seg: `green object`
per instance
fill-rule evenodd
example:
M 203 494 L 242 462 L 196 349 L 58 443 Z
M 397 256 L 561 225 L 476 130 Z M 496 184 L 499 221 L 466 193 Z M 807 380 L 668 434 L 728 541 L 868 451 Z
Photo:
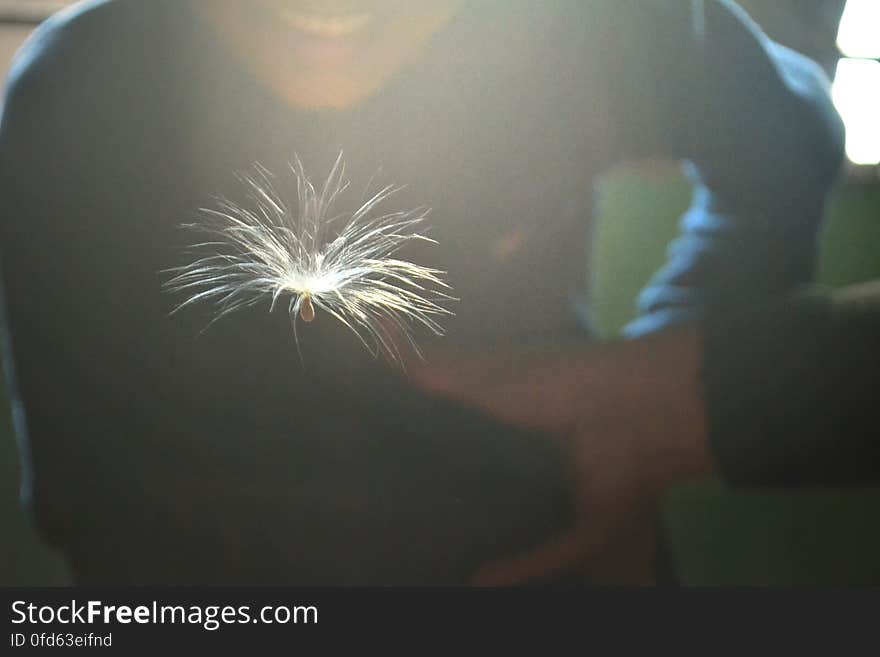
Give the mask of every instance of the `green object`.
M 668 495 L 663 508 L 663 521 L 682 583 L 690 585 L 747 585 L 770 586 L 800 585 L 875 586 L 880 584 L 880 487 L 800 489 L 796 491 L 766 490 L 734 490 L 717 481 L 680 485 Z M 594 289 L 597 325 L 604 336 L 610 337 L 635 316 L 635 298 L 639 290 L 664 259 L 665 246 L 674 237 L 679 216 L 689 203 L 690 187 L 674 168 L 652 165 L 648 168 L 627 168 L 610 173 L 602 183 L 601 223 L 598 231 L 596 284 Z M 841 187 L 831 201 L 829 219 L 821 244 L 818 279 L 834 287 L 880 277 L 880 185 L 849 185 Z

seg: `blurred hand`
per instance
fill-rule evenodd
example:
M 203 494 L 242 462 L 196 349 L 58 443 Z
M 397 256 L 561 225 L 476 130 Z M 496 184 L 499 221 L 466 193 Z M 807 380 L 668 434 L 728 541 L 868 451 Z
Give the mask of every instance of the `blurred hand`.
M 575 344 L 475 353 L 436 351 L 428 354 L 425 363 L 411 368 L 412 380 L 423 389 L 480 409 L 503 422 L 559 436 L 569 448 L 577 516 L 576 525 L 566 534 L 528 554 L 486 565 L 475 575 L 475 583 L 483 585 L 518 585 L 543 581 L 575 569 L 583 570 L 594 583 L 607 584 L 644 585 L 653 583 L 654 519 L 660 497 L 670 483 L 680 478 L 710 473 L 714 468 L 708 449 L 699 378 L 699 332 L 687 327 L 645 339 L 594 346 Z

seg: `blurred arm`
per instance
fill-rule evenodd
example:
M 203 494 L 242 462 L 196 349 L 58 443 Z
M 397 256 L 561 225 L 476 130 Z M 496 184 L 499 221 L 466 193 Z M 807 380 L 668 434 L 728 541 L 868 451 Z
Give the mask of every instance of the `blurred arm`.
M 725 323 L 709 321 L 704 324 L 703 378 L 705 382 L 710 442 L 724 476 L 731 482 L 745 484 L 827 484 L 877 482 L 880 478 L 880 441 L 876 440 L 880 417 L 877 394 L 880 365 L 880 285 L 876 282 L 833 293 L 817 289 L 805 291 L 774 307 L 757 308 Z
M 686 159 L 685 169 L 694 186 L 693 202 L 681 222 L 681 233 L 669 248 L 667 262 L 644 290 L 638 303 L 642 316 L 627 328 L 627 334 L 634 337 L 679 322 L 717 315 L 735 315 L 755 303 L 784 296 L 813 277 L 816 239 L 828 194 L 842 161 L 843 128 L 828 95 L 828 81 L 819 67 L 810 60 L 769 40 L 739 7 L 727 0 L 655 0 L 629 9 L 633 33 L 619 64 L 619 145 L 625 156 L 659 156 Z

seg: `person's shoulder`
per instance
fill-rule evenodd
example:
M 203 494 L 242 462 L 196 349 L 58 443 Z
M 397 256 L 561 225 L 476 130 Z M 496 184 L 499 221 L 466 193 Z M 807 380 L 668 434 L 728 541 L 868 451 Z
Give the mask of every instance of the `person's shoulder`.
M 11 91 L 32 87 L 61 69 L 68 69 L 86 56 L 101 39 L 101 35 L 120 12 L 119 3 L 109 0 L 91 0 L 86 2 L 78 3 L 51 16 L 37 27 L 15 55 L 7 76 L 7 89 Z
M 15 55 L 7 75 L 5 94 L 6 102 L 14 101 L 28 105 L 32 102 L 63 102 L 65 97 L 83 98 L 91 80 L 106 86 L 123 68 L 124 62 L 143 51 L 139 44 L 146 44 L 151 30 L 151 22 L 166 3 L 159 0 L 155 2 L 138 2 L 134 0 L 87 0 L 75 4 L 54 14 L 35 29 Z

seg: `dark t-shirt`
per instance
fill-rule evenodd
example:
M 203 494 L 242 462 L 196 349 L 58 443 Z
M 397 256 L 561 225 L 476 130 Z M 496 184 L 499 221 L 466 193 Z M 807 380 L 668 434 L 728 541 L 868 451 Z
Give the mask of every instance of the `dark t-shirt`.
M 589 243 L 593 177 L 621 158 L 646 155 L 687 158 L 697 191 L 667 265 L 642 296 L 643 317 L 629 329 L 633 335 L 784 294 L 812 275 L 813 245 L 826 194 L 840 161 L 840 127 L 817 66 L 769 41 L 729 2 L 503 2 L 473 0 L 431 44 L 423 57 L 372 98 L 347 111 L 291 111 L 241 67 L 185 2 L 117 0 L 82 4 L 43 25 L 20 54 L 11 74 L 0 136 L 0 244 L 12 358 L 17 429 L 26 454 L 25 496 L 44 534 L 68 553 L 80 581 L 275 583 L 455 583 L 488 559 L 523 549 L 562 530 L 569 516 L 563 459 L 545 438 L 502 426 L 450 403 L 426 397 L 367 353 L 348 331 L 324 315 L 300 334 L 304 363 L 299 362 L 286 313 L 256 308 L 230 315 L 203 332 L 214 310 L 205 304 L 168 316 L 177 301 L 161 288 L 163 270 L 182 263 L 191 236 L 178 229 L 217 194 L 244 202 L 233 174 L 256 163 L 278 172 L 297 154 L 315 178 L 321 178 L 342 148 L 356 190 L 381 167 L 383 178 L 407 186 L 394 202 L 398 210 L 429 204 L 436 247 L 403 255 L 446 270 L 459 298 L 445 343 L 490 350 L 502 344 L 589 338 Z

